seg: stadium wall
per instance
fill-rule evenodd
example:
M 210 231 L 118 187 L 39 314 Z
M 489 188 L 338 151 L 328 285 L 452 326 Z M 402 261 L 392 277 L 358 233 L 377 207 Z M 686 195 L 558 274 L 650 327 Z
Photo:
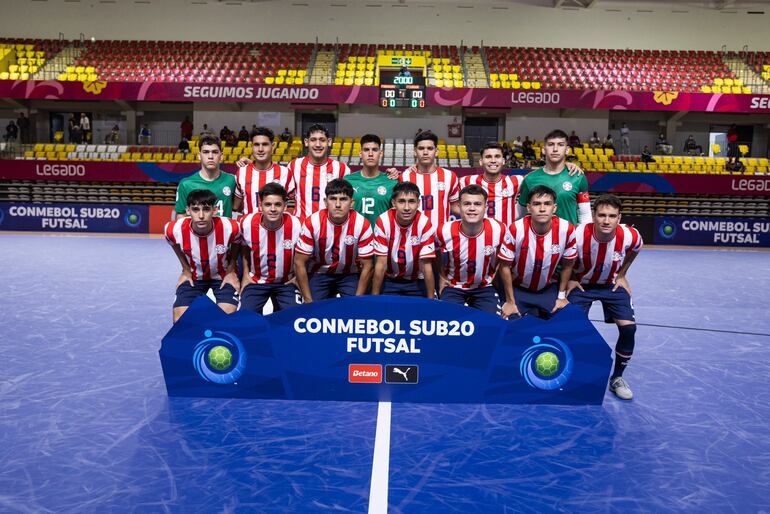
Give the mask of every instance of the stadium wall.
M 593 8 L 582 10 L 526 6 L 488 0 L 461 3 L 438 2 L 428 5 L 365 2 L 221 2 L 210 0 L 145 0 L 141 2 L 89 2 L 78 0 L 19 0 L 4 3 L 0 31 L 5 37 L 57 37 L 61 33 L 73 40 L 82 32 L 86 38 L 111 39 L 171 39 L 231 41 L 254 40 L 285 42 L 311 42 L 317 37 L 323 42 L 348 42 L 457 44 L 462 40 L 469 44 L 477 44 L 482 40 L 488 45 L 517 46 L 719 50 L 723 44 L 735 50 L 747 44 L 750 49 L 767 49 L 767 28 L 770 14 L 747 14 L 747 9 L 712 10 L 672 2 L 653 5 L 634 2 L 603 2 Z

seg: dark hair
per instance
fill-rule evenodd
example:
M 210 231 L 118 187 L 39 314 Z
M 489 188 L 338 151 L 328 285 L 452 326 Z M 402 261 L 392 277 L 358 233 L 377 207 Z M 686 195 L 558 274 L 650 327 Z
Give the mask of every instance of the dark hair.
M 560 129 L 555 129 L 550 132 L 545 136 L 544 141 L 545 142 L 552 139 L 563 139 L 567 140 L 569 139 L 567 133 Z
M 251 131 L 249 136 L 251 141 L 253 142 L 253 139 L 258 136 L 264 136 L 269 139 L 271 143 L 274 141 L 274 132 L 270 129 L 266 127 L 257 127 Z
M 217 136 L 210 132 L 203 132 L 200 136 L 198 142 L 198 148 L 202 148 L 205 145 L 212 145 L 217 146 L 221 151 L 221 141 Z
M 205 189 L 196 189 L 189 193 L 186 200 L 186 205 L 189 207 L 196 205 L 207 206 L 214 207 L 218 200 L 217 196 L 211 190 Z
M 439 146 L 438 145 L 439 138 L 430 130 L 425 130 L 427 131 L 422 131 L 417 134 L 414 139 L 414 147 L 416 148 L 421 141 L 429 140 L 433 142 L 435 146 Z
M 372 134 L 364 134 L 360 139 L 360 146 L 362 146 L 367 143 L 376 143 L 380 148 L 382 145 L 382 141 L 380 137 L 376 135 Z
M 307 139 L 309 139 L 311 134 L 315 132 L 322 132 L 328 139 L 330 136 L 329 132 L 326 126 L 322 124 L 317 123 L 312 125 L 307 129 L 305 137 Z
M 556 204 L 557 199 L 556 194 L 553 189 L 543 185 L 537 185 L 531 189 L 528 193 L 527 198 L 527 203 L 530 203 L 533 198 L 539 196 L 550 196 Z
M 470 184 L 461 189 L 459 193 L 459 199 L 461 200 L 463 195 L 467 194 L 470 195 L 479 195 L 483 196 L 486 202 L 488 195 L 486 190 L 480 186 L 476 184 Z
M 273 195 L 281 196 L 284 202 L 286 202 L 288 198 L 287 190 L 281 185 L 277 183 L 272 182 L 268 183 L 259 190 L 258 195 L 260 202 L 264 200 L 264 198 L 268 196 Z
M 487 150 L 494 149 L 498 150 L 502 153 L 504 153 L 504 149 L 503 146 L 496 142 L 489 142 L 484 145 L 480 151 L 480 156 L 483 157 L 485 151 Z
M 391 198 L 391 202 L 396 199 L 400 195 L 407 195 L 411 194 L 416 196 L 418 200 L 421 196 L 419 187 L 415 184 L 411 182 L 398 182 L 393 188 Z
M 600 196 L 595 200 L 594 204 L 593 209 L 596 210 L 602 205 L 606 205 L 616 209 L 621 212 L 622 208 L 622 203 L 620 199 L 616 196 L 611 194 L 605 194 Z
M 349 198 L 353 198 L 354 192 L 353 186 L 350 183 L 343 179 L 334 179 L 327 184 L 325 191 L 327 197 L 337 194 L 343 194 L 349 197 Z

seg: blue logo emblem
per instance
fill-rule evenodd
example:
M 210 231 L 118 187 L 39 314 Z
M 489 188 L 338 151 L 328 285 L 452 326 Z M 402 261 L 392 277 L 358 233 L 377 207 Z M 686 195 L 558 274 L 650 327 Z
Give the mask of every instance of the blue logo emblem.
M 659 232 L 660 236 L 666 239 L 672 239 L 675 237 L 677 230 L 675 224 L 667 220 L 663 220 L 659 228 Z
M 544 390 L 552 390 L 561 388 L 569 379 L 573 371 L 574 364 L 571 350 L 561 341 L 551 337 L 543 338 L 536 336 L 532 339 L 534 344 L 524 351 L 520 365 L 520 373 L 531 387 Z
M 123 219 L 125 224 L 130 227 L 135 228 L 139 226 L 142 220 L 141 214 L 137 210 L 133 209 L 128 209 L 125 214 Z
M 193 356 L 193 364 L 196 370 L 204 380 L 220 384 L 231 384 L 237 381 L 244 372 L 246 365 L 246 353 L 243 345 L 238 338 L 226 332 L 205 330 L 204 334 L 206 338 L 195 345 Z

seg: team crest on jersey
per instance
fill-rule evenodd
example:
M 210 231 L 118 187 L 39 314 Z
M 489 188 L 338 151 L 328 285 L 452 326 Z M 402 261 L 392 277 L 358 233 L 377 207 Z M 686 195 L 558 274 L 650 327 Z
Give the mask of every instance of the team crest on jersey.
M 623 259 L 624 255 L 623 253 L 619 252 L 613 252 L 612 259 L 615 262 L 621 261 Z
M 228 186 L 224 186 L 222 190 L 223 194 L 226 196 L 230 196 L 232 191 L 231 192 L 231 188 Z
M 334 178 L 335 178 L 333 173 L 328 173 L 327 172 L 326 177 L 328 181 L 334 180 Z
M 351 235 L 347 235 L 344 239 L 344 243 L 347 245 L 352 245 L 356 243 L 357 242 L 357 238 L 356 237 Z
M 382 196 L 383 196 L 387 193 L 387 189 L 383 186 L 379 186 L 377 189 L 377 193 Z
M 284 240 L 282 245 L 284 249 L 291 249 L 294 245 L 295 244 L 294 241 L 290 240 Z
M 501 192 L 501 195 L 504 197 L 509 197 L 513 196 L 513 191 L 508 188 L 503 188 Z
M 491 245 L 487 245 L 483 248 L 483 252 L 485 256 L 488 256 L 493 254 L 494 252 L 494 247 Z
M 417 245 L 419 242 L 419 238 L 416 236 L 411 236 L 409 239 L 409 243 L 412 245 Z
M 560 247 L 558 244 L 554 244 L 552 245 L 551 246 L 551 254 L 559 254 L 560 252 Z
M 446 185 L 442 182 L 439 182 L 437 185 L 437 189 L 440 191 L 444 191 L 446 189 Z
M 215 250 L 217 254 L 225 254 L 227 251 L 227 246 L 225 245 L 221 245 L 221 244 L 215 246 Z
M 572 190 L 573 188 L 573 186 L 571 182 L 565 181 L 562 185 L 563 190 L 568 192 Z

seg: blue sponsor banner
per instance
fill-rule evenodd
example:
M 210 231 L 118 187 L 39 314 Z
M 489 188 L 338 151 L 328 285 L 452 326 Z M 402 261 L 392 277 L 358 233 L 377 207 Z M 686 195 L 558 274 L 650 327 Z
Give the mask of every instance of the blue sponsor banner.
M 71 232 L 90 232 L 135 233 L 147 234 L 149 230 L 149 207 L 144 205 L 89 204 L 68 203 L 0 203 L 0 230 Z
M 770 247 L 770 220 L 763 218 L 719 218 L 689 217 L 656 217 L 653 241 L 656 244 L 695 245 L 720 246 L 755 247 Z
M 425 402 L 432 403 L 602 404 L 612 363 L 611 350 L 580 309 L 569 306 L 547 321 L 529 317 L 511 322 L 471 308 L 426 299 L 390 296 L 369 296 L 329 300 L 303 305 L 266 316 L 244 311 L 227 316 L 207 298 L 199 298 L 163 338 L 160 357 L 169 396 L 357 401 Z

